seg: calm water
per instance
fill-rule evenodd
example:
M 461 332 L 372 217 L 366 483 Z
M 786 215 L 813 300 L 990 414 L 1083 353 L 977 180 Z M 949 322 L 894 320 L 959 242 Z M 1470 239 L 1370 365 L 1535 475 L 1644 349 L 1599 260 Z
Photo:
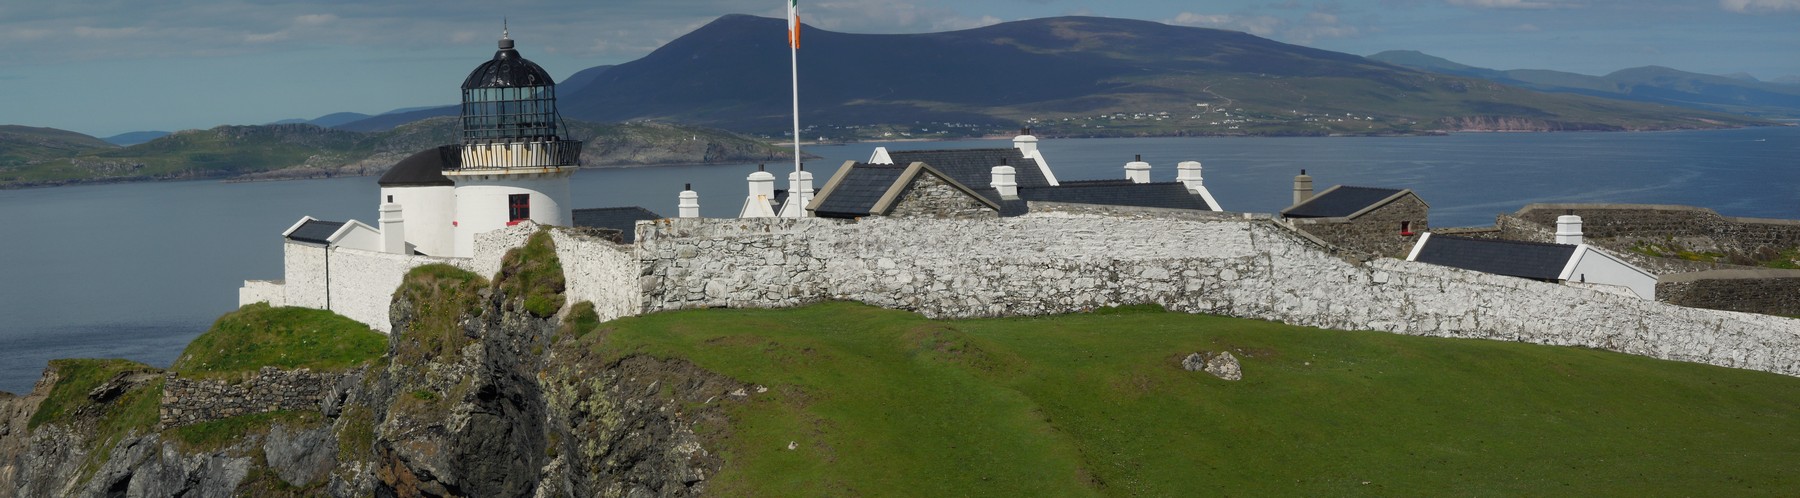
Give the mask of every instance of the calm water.
M 375 221 L 377 189 L 373 177 L 263 183 L 175 182 L 0 191 L 0 391 L 28 391 L 48 359 L 67 357 L 121 357 L 164 367 L 217 316 L 234 308 L 242 279 L 280 278 L 281 232 L 304 214 L 325 219 Z M 1468 134 L 1443 137 L 1367 138 L 1183 138 L 1046 140 L 1040 145 L 1060 179 L 1123 178 L 1122 165 L 1138 153 L 1152 164 L 1155 181 L 1173 181 L 1177 161 L 1202 160 L 1209 189 L 1228 211 L 1274 212 L 1287 206 L 1291 197 L 1291 177 L 1304 167 L 1321 189 L 1336 184 L 1414 188 L 1430 205 L 1433 227 L 1491 224 L 1495 213 L 1510 212 L 1527 203 L 1570 201 L 1686 204 L 1709 207 L 1728 215 L 1800 219 L 1800 127 L 1696 132 L 1515 134 Z M 669 216 L 683 182 L 695 185 L 705 216 L 735 216 L 752 164 L 591 170 L 577 173 L 572 188 L 578 207 L 640 205 Z M 808 162 L 820 186 L 845 159 L 866 159 L 876 145 L 899 149 L 1001 147 L 1008 141 L 964 141 L 940 143 L 874 143 L 810 148 L 823 158 Z M 788 165 L 770 165 L 771 171 L 787 171 Z

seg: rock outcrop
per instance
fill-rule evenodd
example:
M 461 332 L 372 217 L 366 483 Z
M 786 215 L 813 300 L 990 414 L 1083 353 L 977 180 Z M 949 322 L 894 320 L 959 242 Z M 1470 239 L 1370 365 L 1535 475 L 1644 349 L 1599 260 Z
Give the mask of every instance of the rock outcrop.
M 123 361 L 97 378 L 90 364 L 54 364 L 30 395 L 0 397 L 0 497 L 411 496 L 690 496 L 702 493 L 723 464 L 694 426 L 725 427 L 722 404 L 740 401 L 747 386 L 681 361 L 632 356 L 615 357 L 573 342 L 595 324 L 591 304 L 568 307 L 589 319 L 566 324 L 561 316 L 533 312 L 524 295 L 561 294 L 561 271 L 552 250 L 532 253 L 529 246 L 552 244 L 544 235 L 506 258 L 494 282 L 451 267 L 426 266 L 410 274 L 392 302 L 393 331 L 386 356 L 367 367 L 342 372 L 337 382 L 304 382 L 305 399 L 317 399 L 316 406 L 208 419 L 183 419 L 164 427 L 159 422 L 166 376 L 157 370 Z M 238 389 L 187 390 L 187 396 L 243 397 Z M 63 382 L 68 371 L 99 379 L 89 384 Z M 70 387 L 81 387 L 78 403 L 65 404 Z M 296 376 L 264 371 L 254 378 Z M 548 254 L 548 261 L 527 259 L 524 254 Z M 281 389 L 281 383 L 264 383 L 261 389 Z M 184 406 L 203 406 L 194 400 L 177 400 Z

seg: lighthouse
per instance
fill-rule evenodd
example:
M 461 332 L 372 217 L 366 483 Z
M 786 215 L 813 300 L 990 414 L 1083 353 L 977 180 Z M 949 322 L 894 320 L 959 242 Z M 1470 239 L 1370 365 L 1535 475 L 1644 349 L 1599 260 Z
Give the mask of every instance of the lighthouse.
M 544 69 L 520 55 L 505 29 L 493 58 L 476 67 L 461 84 L 460 137 L 456 161 L 446 162 L 442 174 L 454 184 L 453 256 L 472 257 L 475 235 L 530 220 L 539 224 L 569 226 L 572 220 L 569 181 L 579 163 L 582 142 L 561 137 L 566 130 L 557 111 L 554 81 Z

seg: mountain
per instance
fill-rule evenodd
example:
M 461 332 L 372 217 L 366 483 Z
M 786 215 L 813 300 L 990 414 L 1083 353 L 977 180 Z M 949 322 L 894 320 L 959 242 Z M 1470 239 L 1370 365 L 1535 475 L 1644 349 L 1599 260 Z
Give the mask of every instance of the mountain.
M 1013 22 L 954 32 L 889 35 L 848 34 L 807 27 L 799 57 L 802 122 L 814 128 L 807 135 L 842 136 L 962 129 L 985 134 L 1028 123 L 1052 135 L 1293 134 L 1380 134 L 1462 129 L 1593 130 L 1701 128 L 1765 123 L 1740 117 L 1577 96 L 1539 93 L 1477 79 L 1423 73 L 1351 55 L 1285 44 L 1238 32 L 1096 17 L 1061 17 Z M 610 68 L 584 87 L 560 94 L 564 115 L 594 121 L 663 121 L 780 135 L 790 120 L 788 49 L 780 36 L 784 20 L 733 15 L 720 18 L 639 59 Z
M 455 118 L 439 117 L 404 124 L 379 133 L 354 132 L 305 124 L 222 126 L 207 130 L 186 130 L 137 145 L 121 148 L 84 135 L 42 128 L 0 127 L 0 187 L 46 186 L 70 183 L 205 178 L 272 179 L 367 175 L 379 174 L 404 157 L 433 146 L 457 142 Z M 583 166 L 765 161 L 789 157 L 783 148 L 720 130 L 657 124 L 598 124 L 570 120 L 565 137 L 586 141 L 582 156 Z
M 456 105 L 416 108 L 392 111 L 383 114 L 349 122 L 337 124 L 331 127 L 341 130 L 363 132 L 381 132 L 390 130 L 401 125 L 435 117 L 450 116 L 457 116 L 460 112 L 460 107 Z
M 119 134 L 104 138 L 103 140 L 109 143 L 120 146 L 125 146 L 136 145 L 169 135 L 172 132 L 164 131 L 137 131 Z
M 584 88 L 598 79 L 598 77 L 615 66 L 611 65 L 603 65 L 588 68 L 575 73 L 558 83 L 558 91 L 565 94 L 574 92 Z
M 83 152 L 118 148 L 117 146 L 91 136 L 70 131 L 44 127 L 34 127 L 15 125 L 0 125 L 0 169 L 47 160 L 72 157 Z
M 1414 51 L 1386 51 L 1369 56 L 1369 59 L 1434 73 L 1472 77 L 1549 92 L 1577 94 L 1763 117 L 1800 116 L 1800 87 L 1774 82 L 1763 82 L 1743 73 L 1722 76 L 1693 73 L 1660 66 L 1649 66 L 1625 69 L 1603 76 L 1594 76 L 1559 71 L 1524 69 L 1502 71 L 1464 65 Z

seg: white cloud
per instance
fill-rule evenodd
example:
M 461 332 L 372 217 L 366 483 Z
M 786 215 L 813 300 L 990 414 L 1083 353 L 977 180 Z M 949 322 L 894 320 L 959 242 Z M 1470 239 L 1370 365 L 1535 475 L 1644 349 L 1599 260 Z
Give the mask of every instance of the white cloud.
M 1767 13 L 1789 11 L 1800 12 L 1800 0 L 1720 0 L 1720 6 L 1725 10 L 1737 13 Z
M 1520 24 L 1511 28 L 1510 30 L 1516 32 L 1537 32 L 1542 30 L 1533 24 L 1526 23 L 1524 24 Z
M 1286 23 L 1282 20 L 1273 16 L 1259 15 L 1203 14 L 1188 12 L 1182 12 L 1173 18 L 1163 21 L 1168 24 L 1176 25 L 1236 30 L 1259 36 L 1269 37 L 1274 34 Z
M 1512 9 L 1549 9 L 1570 6 L 1569 4 L 1560 2 L 1537 0 L 1446 0 L 1452 5 L 1479 8 Z
M 297 16 L 294 20 L 294 25 L 307 26 L 315 26 L 329 24 L 339 19 L 337 15 L 326 13 L 328 14 L 308 14 Z

